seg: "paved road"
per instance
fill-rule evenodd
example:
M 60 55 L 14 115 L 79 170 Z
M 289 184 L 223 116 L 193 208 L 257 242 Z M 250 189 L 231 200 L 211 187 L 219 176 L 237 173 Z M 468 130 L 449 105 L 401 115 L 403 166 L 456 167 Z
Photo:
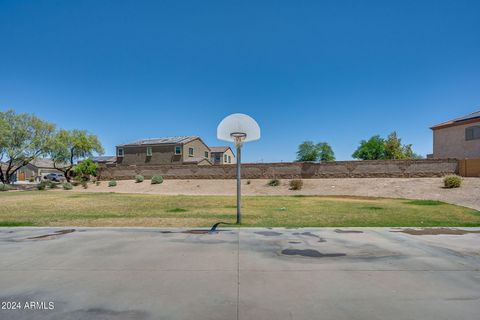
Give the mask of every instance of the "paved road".
M 445 235 L 413 235 L 386 228 L 340 229 L 233 229 L 215 234 L 197 234 L 178 229 L 129 229 L 81 228 L 74 230 L 47 228 L 0 228 L 0 300 L 5 308 L 5 302 L 19 302 L 21 310 L 0 310 L 0 319 L 276 319 L 478 319 L 480 311 L 480 233 Z M 461 228 L 468 231 L 480 230 Z

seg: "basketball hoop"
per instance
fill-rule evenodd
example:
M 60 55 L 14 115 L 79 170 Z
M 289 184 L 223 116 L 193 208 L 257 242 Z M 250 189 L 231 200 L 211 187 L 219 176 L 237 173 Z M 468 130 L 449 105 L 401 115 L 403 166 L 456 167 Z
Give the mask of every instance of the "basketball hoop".
M 237 113 L 228 116 L 221 121 L 217 128 L 217 139 L 230 142 L 235 143 L 237 154 L 237 224 L 241 224 L 241 148 L 245 142 L 254 141 L 260 139 L 260 128 L 256 121 L 248 115 Z
M 234 132 L 229 135 L 234 138 L 234 142 L 237 148 L 239 145 L 240 147 L 242 146 L 244 141 L 246 138 L 247 134 L 245 133 L 238 132 Z

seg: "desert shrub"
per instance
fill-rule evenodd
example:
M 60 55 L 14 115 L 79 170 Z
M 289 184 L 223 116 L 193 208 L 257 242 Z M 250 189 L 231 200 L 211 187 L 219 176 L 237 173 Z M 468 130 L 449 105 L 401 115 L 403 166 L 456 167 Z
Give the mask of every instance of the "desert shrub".
M 35 179 L 32 175 L 32 177 L 30 177 L 29 176 L 28 181 L 32 183 L 33 181 L 34 183 Z
M 460 187 L 462 183 L 462 179 L 460 176 L 454 175 L 448 175 L 443 178 L 443 180 L 445 188 L 458 188 Z
M 63 189 L 66 190 L 71 190 L 73 189 L 73 185 L 70 183 L 66 181 L 62 184 Z
M 298 179 L 294 179 L 289 182 L 290 190 L 301 190 L 303 186 L 303 180 Z
M 88 182 L 86 181 L 82 181 L 82 183 L 81 184 L 84 189 L 87 189 L 88 187 Z
M 153 176 L 151 180 L 151 184 L 159 184 L 163 183 L 163 177 L 161 176 Z
M 275 179 L 268 180 L 270 181 L 266 184 L 269 186 L 279 186 L 280 184 L 280 180 L 275 178 Z
M 136 183 L 140 183 L 144 181 L 144 176 L 140 175 L 136 175 L 135 178 Z
M 56 189 L 58 188 L 58 184 L 52 181 L 47 181 L 47 186 L 51 189 Z
M 10 186 L 6 184 L 0 183 L 0 192 L 8 191 L 12 189 L 11 188 Z
M 48 182 L 46 181 L 42 181 L 37 185 L 37 189 L 40 190 L 45 190 L 48 185 Z
M 251 184 L 251 180 L 247 180 L 246 184 L 249 185 Z
M 102 183 L 101 182 L 97 180 L 95 183 L 97 187 L 98 186 Z
M 109 181 L 108 185 L 109 187 L 113 187 L 117 186 L 117 182 L 114 180 L 110 180 L 112 181 Z

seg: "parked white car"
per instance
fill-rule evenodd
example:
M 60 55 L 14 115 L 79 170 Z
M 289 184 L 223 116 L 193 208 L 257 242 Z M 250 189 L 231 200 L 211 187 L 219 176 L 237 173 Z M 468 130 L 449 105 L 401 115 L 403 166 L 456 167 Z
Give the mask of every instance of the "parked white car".
M 61 182 L 65 180 L 65 177 L 63 173 L 50 173 L 44 176 L 45 181 L 46 180 L 48 180 L 56 182 Z

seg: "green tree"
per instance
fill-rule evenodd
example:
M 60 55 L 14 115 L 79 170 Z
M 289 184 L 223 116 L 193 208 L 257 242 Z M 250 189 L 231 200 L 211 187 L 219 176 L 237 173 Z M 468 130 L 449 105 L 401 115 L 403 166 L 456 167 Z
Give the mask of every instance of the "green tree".
M 317 144 L 316 147 L 319 153 L 319 160 L 322 161 L 335 161 L 335 156 L 333 150 L 329 144 L 325 142 L 321 142 Z
M 402 140 L 398 137 L 396 132 L 391 132 L 393 133 L 390 133 L 385 141 L 385 159 L 403 159 L 406 157 L 405 152 L 409 152 L 408 151 L 409 148 L 411 152 L 411 145 L 407 146 L 402 146 L 401 141 Z
M 97 136 L 90 134 L 84 130 L 64 130 L 62 129 L 56 133 L 52 140 L 50 152 L 49 152 L 54 164 L 55 168 L 63 172 L 67 180 L 70 181 L 70 176 L 76 161 L 95 155 L 93 154 L 103 154 L 103 148 Z
M 331 147 L 328 143 L 324 142 L 320 142 L 316 144 L 312 141 L 305 141 L 299 145 L 297 153 L 297 161 L 301 162 L 306 161 L 334 161 L 335 159 L 334 153 Z
M 297 161 L 301 162 L 304 161 L 317 161 L 319 158 L 319 151 L 313 141 L 304 141 L 303 143 L 298 146 L 297 157 Z
M 76 175 L 82 177 L 82 180 L 88 181 L 90 179 L 90 175 L 91 176 L 97 177 L 98 168 L 99 168 L 98 164 L 94 162 L 90 159 L 87 159 L 80 162 L 74 167 L 74 171 Z
M 376 135 L 367 140 L 362 140 L 359 147 L 355 151 L 352 155 L 353 158 L 365 160 L 376 160 L 385 159 L 385 140 L 378 135 Z
M 401 140 L 395 131 L 388 135 L 387 139 L 383 139 L 378 135 L 371 137 L 368 141 L 362 140 L 359 147 L 357 149 L 352 155 L 353 158 L 365 160 L 376 160 L 415 159 L 419 159 L 423 158 L 413 152 L 411 144 L 402 145 Z
M 397 135 L 396 132 L 392 132 L 387 138 L 385 142 L 385 151 L 386 159 L 420 159 L 423 157 L 413 152 L 412 144 L 402 145 L 401 140 Z
M 14 175 L 20 168 L 26 165 L 35 159 L 46 154 L 49 149 L 49 144 L 54 133 L 55 129 L 55 125 L 51 123 L 44 121 L 34 115 L 25 113 L 18 114 L 13 110 L 8 110 L 4 112 L 0 112 L 0 164 L 0 181 L 3 183 L 11 183 Z

